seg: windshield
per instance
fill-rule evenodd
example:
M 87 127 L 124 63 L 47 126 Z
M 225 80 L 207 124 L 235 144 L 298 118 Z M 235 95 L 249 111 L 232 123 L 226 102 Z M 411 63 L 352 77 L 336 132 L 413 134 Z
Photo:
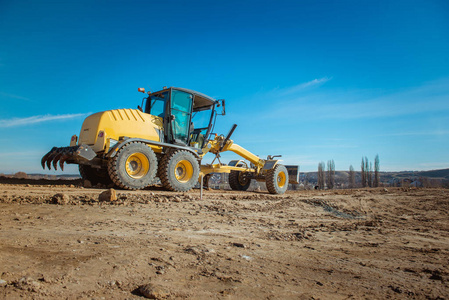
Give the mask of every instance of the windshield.
M 195 112 L 193 114 L 192 121 L 194 125 L 194 128 L 198 128 L 196 129 L 203 128 L 208 128 L 211 116 L 212 110 L 203 110 L 205 111 L 201 111 Z
M 163 118 L 165 114 L 165 104 L 168 98 L 168 92 L 162 92 L 164 93 L 154 94 L 147 98 L 147 100 L 145 108 L 145 113 L 146 113 L 161 117 Z
M 193 113 L 192 120 L 192 125 L 193 129 L 190 141 L 191 146 L 198 148 L 203 148 L 208 139 L 207 131 L 208 133 L 209 126 L 211 119 L 211 115 L 213 112 L 213 110 L 206 110 L 202 111 L 198 111 Z

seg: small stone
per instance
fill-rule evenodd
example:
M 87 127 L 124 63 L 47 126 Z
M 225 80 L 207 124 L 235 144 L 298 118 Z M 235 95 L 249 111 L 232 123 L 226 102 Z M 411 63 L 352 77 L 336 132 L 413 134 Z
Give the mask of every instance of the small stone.
M 56 193 L 52 198 L 52 202 L 50 203 L 62 205 L 66 204 L 70 201 L 70 197 L 68 195 L 61 193 Z
M 169 296 L 169 293 L 166 291 L 160 286 L 149 283 L 150 284 L 146 284 L 139 287 L 139 290 L 142 295 L 143 296 L 150 299 L 161 299 L 165 298 Z
M 7 281 L 6 281 L 2 279 L 0 279 L 0 286 L 6 286 L 7 285 Z
M 115 201 L 117 200 L 117 196 L 116 192 L 112 187 L 111 189 L 104 191 L 101 193 L 100 193 L 98 198 L 100 202 L 110 202 Z
M 233 246 L 242 248 L 246 248 L 244 244 L 240 243 L 233 243 Z
M 36 292 L 41 288 L 40 283 L 36 281 L 30 277 L 22 277 L 22 278 L 15 282 L 14 281 L 14 286 L 19 289 L 27 291 Z
M 388 189 L 386 188 L 383 189 L 384 192 L 388 192 Z
M 92 184 L 89 180 L 85 179 L 87 180 L 84 180 L 83 186 L 86 188 L 92 188 Z
M 72 184 L 68 186 L 71 188 L 75 188 L 75 185 Z

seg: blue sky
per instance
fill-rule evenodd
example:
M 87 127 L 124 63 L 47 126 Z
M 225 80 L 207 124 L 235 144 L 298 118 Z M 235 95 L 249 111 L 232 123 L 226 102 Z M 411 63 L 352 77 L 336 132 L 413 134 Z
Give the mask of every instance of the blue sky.
M 193 89 L 213 97 L 226 99 L 227 115 L 217 119 L 217 133 L 227 133 L 233 123 L 239 124 L 233 136 L 234 141 L 263 158 L 270 154 L 282 154 L 285 164 L 299 164 L 302 171 L 315 171 L 320 161 L 334 159 L 337 170 L 347 170 L 351 164 L 358 170 L 363 155 L 373 161 L 376 154 L 380 156 L 381 170 L 389 171 L 449 168 L 449 1 L 135 1 L 19 1 L 1 0 L 0 8 L 0 173 L 13 173 L 18 171 L 60 174 L 55 171 L 42 171 L 39 159 L 53 146 L 67 146 L 72 134 L 78 134 L 83 120 L 89 113 L 118 108 L 136 108 L 144 96 L 136 91 L 139 86 L 156 91 L 164 86 L 177 86 Z M 223 162 L 236 157 L 231 154 L 224 154 Z M 65 173 L 77 173 L 77 168 L 73 166 Z

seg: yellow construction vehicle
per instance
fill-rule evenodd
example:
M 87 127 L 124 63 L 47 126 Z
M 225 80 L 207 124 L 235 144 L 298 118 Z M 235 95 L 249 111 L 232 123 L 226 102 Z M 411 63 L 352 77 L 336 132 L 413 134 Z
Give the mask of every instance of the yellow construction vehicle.
M 53 166 L 56 170 L 58 162 L 63 171 L 64 163 L 78 164 L 81 177 L 93 183 L 112 184 L 120 188 L 132 190 L 142 189 L 151 185 L 157 176 L 165 188 L 172 191 L 187 191 L 193 188 L 202 176 L 206 183 L 211 173 L 229 173 L 229 183 L 232 189 L 244 191 L 249 188 L 252 179 L 265 182 L 269 192 L 273 194 L 283 194 L 287 189 L 289 183 L 298 183 L 298 166 L 284 166 L 273 156 L 262 159 L 233 142 L 230 138 L 237 125 L 234 125 L 226 137 L 212 133 L 217 115 L 225 115 L 225 101 L 215 99 L 192 90 L 172 87 L 165 88 L 161 91 L 147 92 L 141 87 L 138 91 L 148 94 L 137 109 L 118 109 L 95 113 L 84 120 L 79 136 L 73 135 L 69 147 L 53 147 L 41 160 L 42 168 Z M 220 163 L 220 152 L 231 151 L 248 160 L 233 160 L 227 165 Z M 211 164 L 200 165 L 203 158 L 209 152 L 216 156 Z M 216 109 L 221 107 L 221 113 Z

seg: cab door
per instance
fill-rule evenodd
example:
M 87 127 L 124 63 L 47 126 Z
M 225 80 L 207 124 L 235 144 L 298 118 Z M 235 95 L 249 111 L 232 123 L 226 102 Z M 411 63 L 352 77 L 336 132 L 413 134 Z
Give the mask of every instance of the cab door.
M 172 90 L 170 100 L 170 115 L 171 113 L 170 130 L 173 143 L 187 145 L 189 137 L 190 131 L 191 114 L 192 110 L 193 95 L 189 93 L 177 90 Z

